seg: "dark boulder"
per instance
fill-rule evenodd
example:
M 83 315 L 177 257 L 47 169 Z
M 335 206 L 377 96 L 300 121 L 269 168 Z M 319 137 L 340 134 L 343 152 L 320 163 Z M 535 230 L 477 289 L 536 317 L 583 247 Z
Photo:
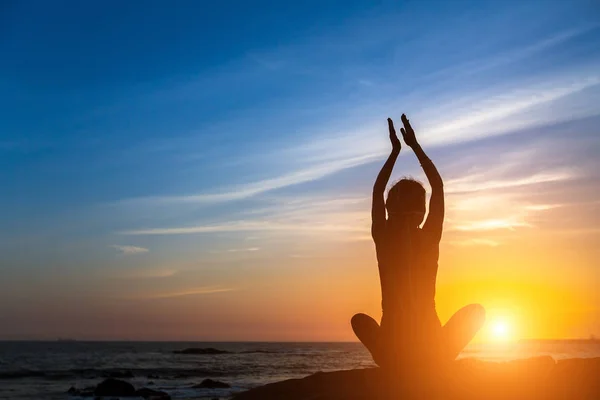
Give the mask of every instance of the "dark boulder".
M 228 384 L 223 382 L 217 381 L 210 379 L 205 379 L 199 384 L 192 386 L 192 388 L 206 388 L 210 389 L 227 388 L 232 387 Z
M 120 380 L 112 378 L 109 378 L 98 384 L 94 392 L 94 396 L 135 396 L 135 388 L 130 383 Z

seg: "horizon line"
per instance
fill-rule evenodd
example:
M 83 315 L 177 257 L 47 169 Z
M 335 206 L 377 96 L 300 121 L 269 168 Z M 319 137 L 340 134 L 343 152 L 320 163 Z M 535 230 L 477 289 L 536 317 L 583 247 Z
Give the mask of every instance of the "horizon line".
M 362 343 L 357 340 L 350 341 L 346 340 L 316 341 L 312 341 L 300 340 L 296 341 L 292 340 L 267 341 L 261 340 L 171 340 L 163 340 L 159 339 L 155 340 L 116 339 L 83 339 L 67 338 L 45 339 L 6 339 L 0 338 L 0 342 L 42 342 L 46 343 L 50 342 L 63 343 L 121 343 L 126 342 L 149 343 L 268 343 L 272 344 L 279 343 Z M 484 341 L 469 343 L 472 344 L 502 344 L 532 342 L 554 342 L 559 341 L 563 342 L 574 341 L 583 341 L 600 342 L 600 338 L 593 335 L 590 337 L 584 338 L 524 338 L 516 340 L 500 341 Z

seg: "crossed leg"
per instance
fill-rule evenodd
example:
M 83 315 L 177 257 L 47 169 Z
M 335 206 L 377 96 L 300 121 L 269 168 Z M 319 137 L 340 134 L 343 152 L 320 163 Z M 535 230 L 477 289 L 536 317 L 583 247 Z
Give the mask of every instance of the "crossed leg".
M 480 304 L 471 304 L 462 308 L 455 313 L 442 328 L 442 333 L 441 338 L 444 351 L 443 358 L 449 360 L 454 360 L 462 350 L 473 338 L 482 326 L 485 320 L 485 309 Z M 354 332 L 359 339 L 372 355 L 374 361 L 381 367 L 385 364 L 390 355 L 390 345 L 393 346 L 393 343 L 386 343 L 385 339 L 380 326 L 373 318 L 365 314 L 360 313 L 353 316 L 351 320 L 351 324 Z M 397 340 L 401 340 L 398 336 Z
M 372 355 L 374 361 L 380 366 L 383 361 L 383 352 L 384 350 L 382 340 L 381 329 L 378 323 L 371 317 L 362 313 L 352 316 L 351 323 L 354 333 Z
M 457 311 L 447 322 L 442 328 L 442 337 L 445 342 L 446 354 L 444 355 L 453 361 L 463 349 L 473 338 L 482 326 L 485 320 L 485 309 L 479 304 L 470 304 Z

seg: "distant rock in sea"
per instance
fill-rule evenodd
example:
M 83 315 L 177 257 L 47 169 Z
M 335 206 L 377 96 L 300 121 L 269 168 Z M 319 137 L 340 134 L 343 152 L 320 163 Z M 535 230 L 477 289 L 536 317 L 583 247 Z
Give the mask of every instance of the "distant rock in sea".
M 193 386 L 191 387 L 196 389 L 201 388 L 207 388 L 211 389 L 220 388 L 228 388 L 232 387 L 228 384 L 223 382 L 217 381 L 210 379 L 204 379 L 201 383 Z
M 567 399 L 572 400 L 585 400 L 600 399 L 600 358 L 561 360 L 557 362 L 549 356 L 498 363 L 480 361 L 473 359 L 464 359 L 456 361 L 444 372 L 427 372 L 428 376 L 417 380 L 387 379 L 379 368 L 372 368 L 331 372 L 314 374 L 302 379 L 292 379 L 270 384 L 234 395 L 233 400 L 301 400 L 316 399 L 323 400 L 412 399 L 457 399 L 466 400 L 477 399 L 504 400 L 508 399 L 547 400 Z
M 226 354 L 230 354 L 231 352 L 214 348 L 185 348 L 187 349 L 173 351 L 173 353 L 177 354 L 200 355 L 205 355 Z

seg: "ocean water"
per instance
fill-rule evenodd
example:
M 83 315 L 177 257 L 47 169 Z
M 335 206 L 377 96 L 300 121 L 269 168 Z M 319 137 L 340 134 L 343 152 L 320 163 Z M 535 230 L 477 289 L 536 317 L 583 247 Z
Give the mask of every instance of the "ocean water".
M 59 399 L 66 400 L 75 399 L 65 393 L 71 386 L 80 389 L 93 386 L 112 374 L 132 374 L 128 379 L 136 388 L 147 387 L 168 392 L 174 399 L 224 399 L 239 391 L 265 384 L 291 378 L 299 378 L 316 372 L 369 367 L 374 365 L 367 351 L 358 343 L 217 343 L 157 342 L 58 342 L 0 342 L 0 399 Z M 506 344 L 473 344 L 466 348 L 460 356 L 492 361 L 502 361 L 546 355 L 559 359 L 569 358 L 600 357 L 600 341 L 555 341 Z M 191 389 L 192 385 L 200 383 L 205 377 L 231 384 L 230 389 Z M 192 347 L 197 348 L 214 348 L 229 352 L 225 354 L 199 355 L 175 354 L 174 351 Z

